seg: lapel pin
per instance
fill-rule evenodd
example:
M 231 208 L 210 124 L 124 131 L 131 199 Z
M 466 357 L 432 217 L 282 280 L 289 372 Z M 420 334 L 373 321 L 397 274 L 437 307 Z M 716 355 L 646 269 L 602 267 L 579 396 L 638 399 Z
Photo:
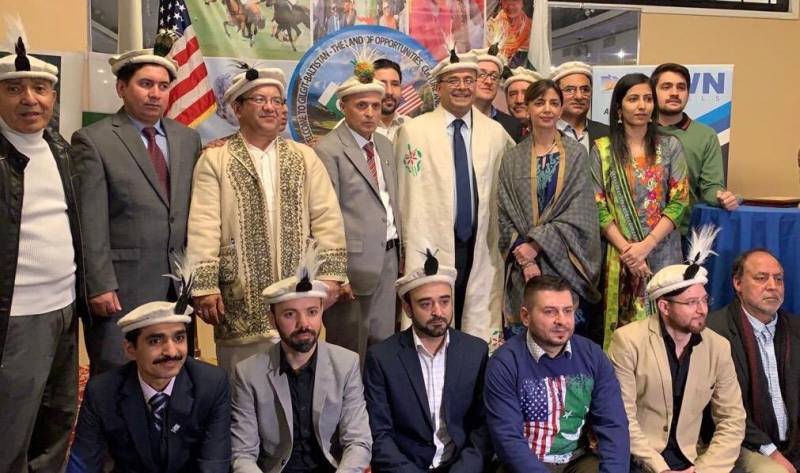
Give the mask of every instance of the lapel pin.
M 172 434 L 173 433 L 177 433 L 180 429 L 182 427 L 178 424 L 174 424 L 171 429 Z

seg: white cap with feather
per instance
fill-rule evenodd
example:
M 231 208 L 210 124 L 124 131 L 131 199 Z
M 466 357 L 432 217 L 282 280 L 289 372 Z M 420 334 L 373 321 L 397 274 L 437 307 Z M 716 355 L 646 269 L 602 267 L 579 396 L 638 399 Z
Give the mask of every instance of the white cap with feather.
M 363 46 L 355 50 L 355 57 L 352 63 L 354 67 L 353 71 L 354 75 L 350 77 L 337 88 L 336 94 L 339 99 L 358 93 L 379 93 L 382 98 L 385 94 L 385 88 L 382 83 L 374 79 L 374 68 L 373 64 L 376 57 L 376 53 L 374 49 Z
M 235 76 L 231 84 L 225 92 L 223 97 L 223 101 L 228 104 L 232 103 L 239 97 L 250 90 L 257 87 L 265 85 L 271 85 L 277 87 L 282 97 L 285 93 L 286 80 L 283 71 L 278 68 L 254 68 L 243 62 L 238 62 L 236 66 L 244 71 Z
M 686 288 L 695 284 L 704 284 L 708 282 L 706 269 L 701 266 L 711 254 L 716 254 L 712 249 L 716 237 L 720 229 L 710 224 L 697 229 L 693 229 L 689 241 L 689 249 L 686 264 L 671 265 L 663 268 L 654 275 L 647 285 L 648 296 L 653 300 L 675 291 Z
M 452 267 L 441 265 L 436 257 L 437 252 L 427 248 L 423 253 L 426 257 L 423 267 L 413 269 L 404 276 L 395 282 L 395 287 L 400 297 L 402 297 L 412 290 L 425 284 L 436 282 L 443 282 L 448 284 L 453 288 L 457 275 L 457 270 Z
M 505 41 L 505 36 L 503 28 L 496 28 L 491 31 L 491 36 L 489 39 L 489 47 L 480 49 L 474 49 L 470 51 L 476 55 L 478 63 L 486 61 L 494 63 L 498 69 L 498 73 L 502 73 L 507 62 L 507 60 L 501 51 Z
M 441 61 L 432 69 L 431 74 L 437 80 L 443 75 L 452 72 L 466 70 L 475 72 L 476 76 L 480 71 L 477 62 L 478 62 L 477 55 L 472 51 L 460 54 L 456 52 L 455 44 L 451 36 L 445 36 L 445 45 L 450 54 Z
M 327 287 L 325 283 L 316 279 L 317 272 L 322 262 L 319 258 L 318 249 L 316 241 L 312 241 L 308 247 L 296 270 L 295 275 L 275 283 L 263 290 L 262 294 L 265 304 L 270 305 L 286 301 L 304 298 L 318 298 L 323 299 L 327 297 Z
M 189 304 L 191 300 L 191 292 L 194 281 L 194 265 L 187 260 L 182 253 L 172 254 L 175 267 L 175 274 L 162 275 L 180 282 L 179 294 L 176 302 L 155 301 L 144 304 L 131 311 L 116 323 L 124 334 L 134 330 L 161 323 L 190 323 L 193 310 Z
M 511 75 L 507 77 L 503 83 L 503 89 L 507 89 L 512 83 L 522 81 L 526 82 L 529 84 L 534 84 L 543 78 L 540 74 L 535 71 L 520 66 L 511 70 L 510 71 Z
M 588 77 L 591 82 L 593 74 L 591 65 L 578 61 L 568 61 L 554 68 L 551 74 L 551 79 L 556 82 L 569 75 L 576 74 L 582 74 Z
M 171 30 L 162 29 L 158 33 L 155 39 L 155 43 L 152 49 L 148 48 L 130 51 L 117 55 L 113 56 L 108 60 L 112 73 L 116 76 L 121 69 L 126 66 L 132 64 L 151 64 L 164 67 L 169 73 L 171 79 L 176 79 L 178 66 L 176 61 L 169 57 L 173 44 L 177 39 L 177 35 Z
M 20 16 L 5 15 L 6 29 L 6 44 L 1 48 L 12 53 L 0 59 L 0 81 L 14 79 L 44 79 L 50 81 L 54 84 L 58 82 L 58 67 L 27 54 L 27 46 L 28 42 Z

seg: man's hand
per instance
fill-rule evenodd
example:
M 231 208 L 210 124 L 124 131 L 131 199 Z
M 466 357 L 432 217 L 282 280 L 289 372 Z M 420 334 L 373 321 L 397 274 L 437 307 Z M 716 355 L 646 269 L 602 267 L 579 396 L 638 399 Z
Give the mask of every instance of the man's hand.
M 353 293 L 351 284 L 342 284 L 339 289 L 338 302 L 342 302 L 346 303 L 355 300 L 355 297 Z
M 223 146 L 227 141 L 227 139 L 215 139 L 205 144 L 202 149 L 204 151 L 211 148 L 215 148 Z
M 792 473 L 797 473 L 797 471 L 793 465 L 784 457 L 778 449 L 768 456 L 774 461 L 779 464 L 784 468 L 785 468 L 787 472 Z
M 193 297 L 193 304 L 195 309 L 195 313 L 205 322 L 212 325 L 218 325 L 223 321 L 225 309 L 221 294 L 217 293 L 198 297 Z
M 524 266 L 525 264 L 530 262 L 534 262 L 537 255 L 537 253 L 533 246 L 529 243 L 524 243 L 519 245 L 513 250 L 513 254 L 517 262 L 520 266 Z
M 527 263 L 523 268 L 523 274 L 526 282 L 533 278 L 542 275 L 541 271 L 538 265 L 534 263 Z
M 103 317 L 107 317 L 121 311 L 122 307 L 119 301 L 118 296 L 116 291 L 109 291 L 93 297 L 89 299 L 90 308 L 93 315 Z
M 327 297 L 323 301 L 323 310 L 326 310 L 334 304 L 336 303 L 339 298 L 340 294 L 340 289 L 341 283 L 337 281 L 329 280 L 320 280 L 325 284 L 327 288 Z
M 725 209 L 729 211 L 735 210 L 739 205 L 739 201 L 735 194 L 727 190 L 718 190 L 716 194 L 717 199 L 720 205 Z

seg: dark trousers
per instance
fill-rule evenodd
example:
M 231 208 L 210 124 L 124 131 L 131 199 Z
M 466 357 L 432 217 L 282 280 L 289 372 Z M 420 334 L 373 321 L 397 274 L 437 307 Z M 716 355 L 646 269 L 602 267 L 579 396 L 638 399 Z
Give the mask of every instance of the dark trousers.
M 7 337 L 3 351 L 3 361 L 0 367 L 0 421 L 3 437 L 0 453 L 0 473 L 59 472 L 64 463 L 70 435 L 77 409 L 78 367 L 77 340 L 77 317 L 72 304 L 64 308 L 42 314 L 10 317 Z
M 588 453 L 576 458 L 565 464 L 555 464 L 545 463 L 544 465 L 549 473 L 598 473 L 600 464 L 598 457 L 592 453 Z M 510 470 L 503 464 L 497 471 L 497 473 L 506 473 Z
M 463 242 L 454 236 L 455 246 L 455 267 L 457 271 L 457 277 L 455 282 L 454 293 L 455 302 L 454 307 L 455 311 L 454 315 L 455 323 L 455 328 L 460 331 L 467 287 L 473 261 L 475 239 L 474 235 L 469 241 Z

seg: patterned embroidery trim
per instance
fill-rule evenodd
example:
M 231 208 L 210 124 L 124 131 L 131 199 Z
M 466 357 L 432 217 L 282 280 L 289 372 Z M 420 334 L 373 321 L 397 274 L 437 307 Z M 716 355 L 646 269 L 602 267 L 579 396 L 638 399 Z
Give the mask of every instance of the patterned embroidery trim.
M 193 285 L 193 294 L 198 295 L 204 295 L 208 293 L 215 293 L 218 289 L 218 276 L 219 270 L 218 263 L 214 261 L 205 261 L 197 264 L 194 269 L 195 281 Z
M 305 181 L 306 171 L 304 158 L 301 153 L 290 147 L 285 139 L 277 137 L 277 145 L 279 168 L 280 202 L 280 241 L 281 247 L 280 275 L 281 279 L 292 276 L 305 250 L 303 219 L 303 192 L 305 188 Z
M 334 276 L 342 278 L 345 277 L 347 269 L 347 254 L 346 249 L 327 249 L 320 252 L 321 259 L 323 259 L 323 262 L 320 267 L 318 274 L 321 275 Z

